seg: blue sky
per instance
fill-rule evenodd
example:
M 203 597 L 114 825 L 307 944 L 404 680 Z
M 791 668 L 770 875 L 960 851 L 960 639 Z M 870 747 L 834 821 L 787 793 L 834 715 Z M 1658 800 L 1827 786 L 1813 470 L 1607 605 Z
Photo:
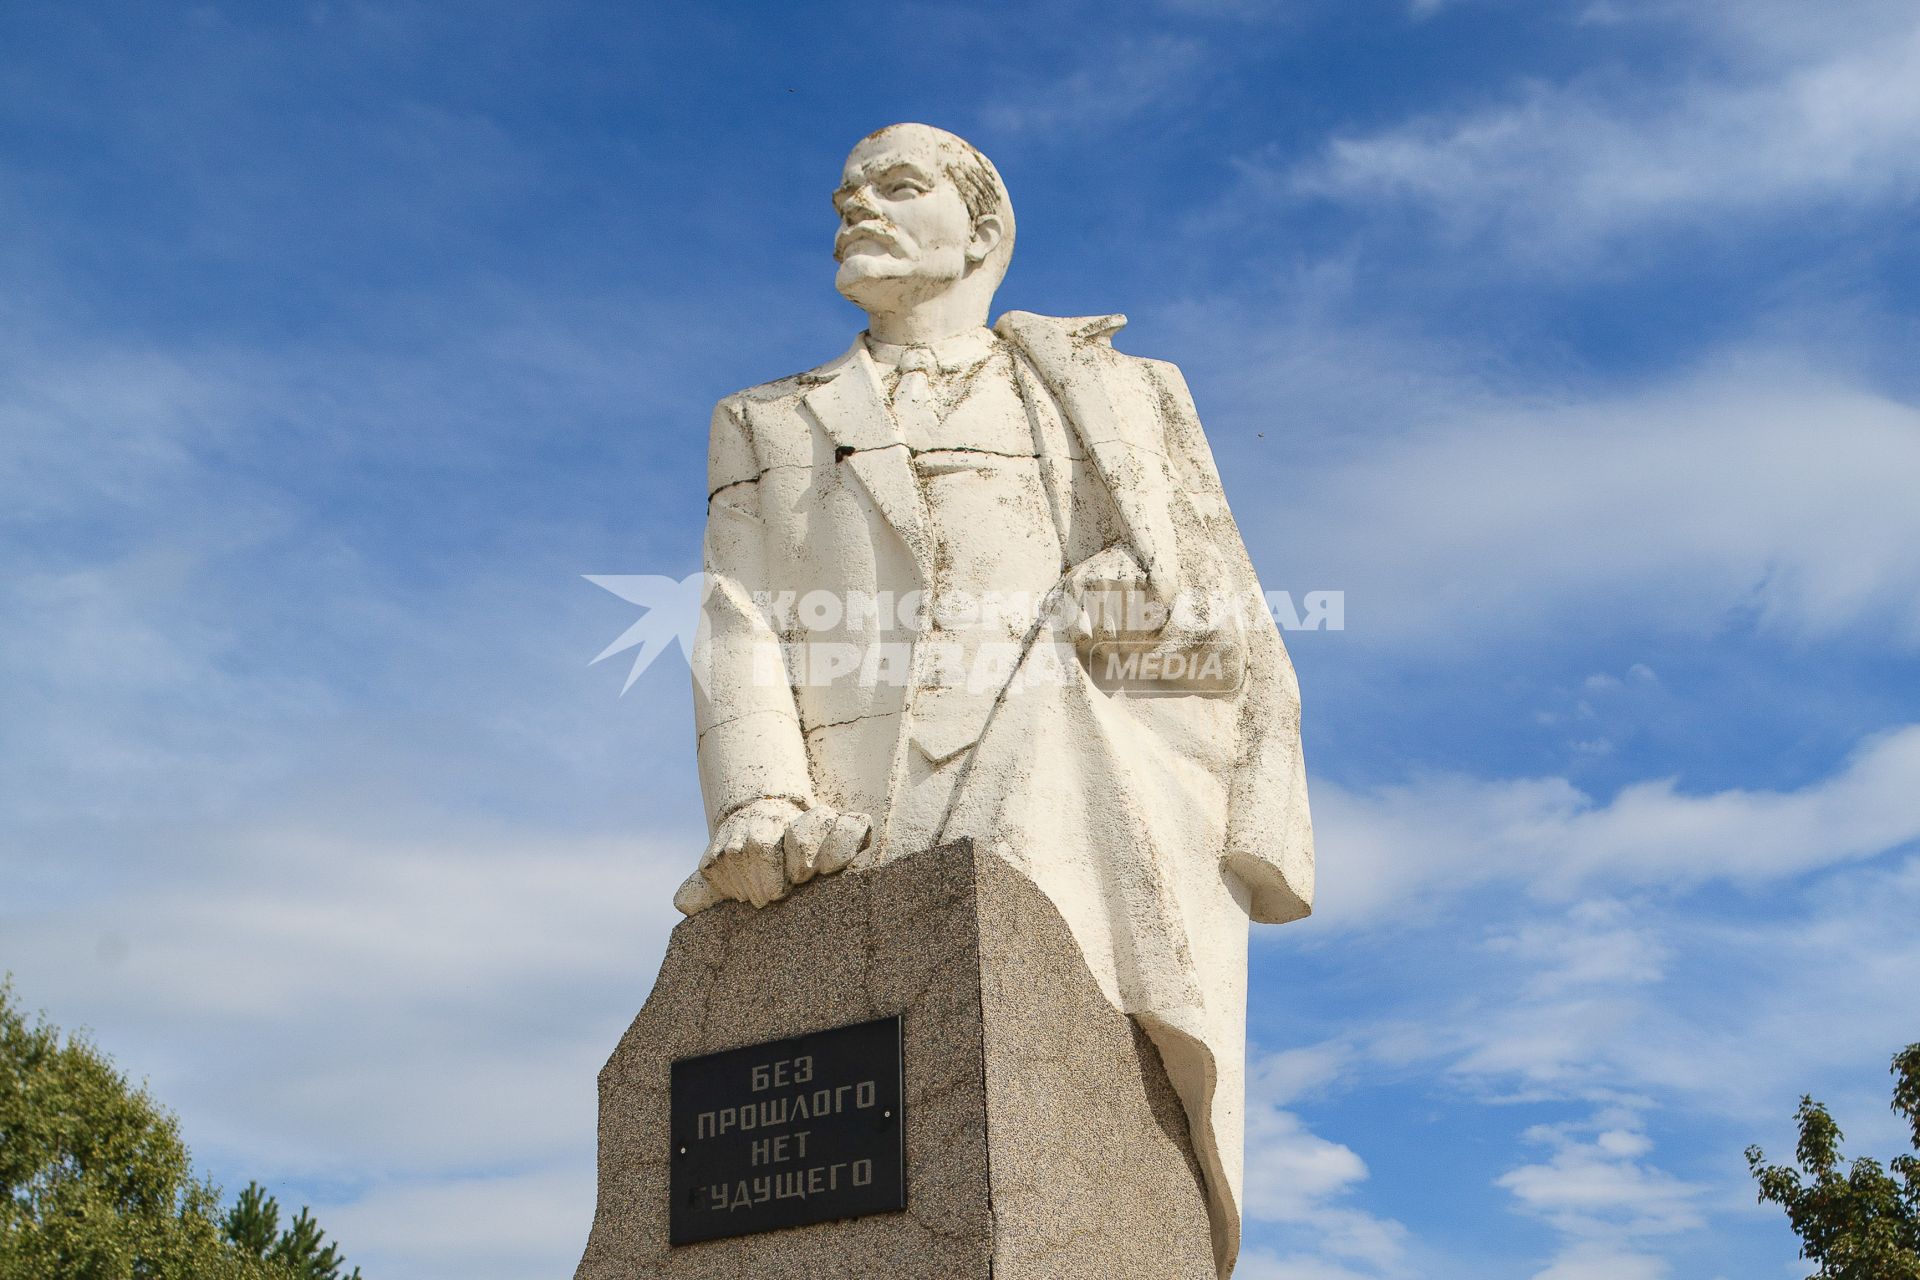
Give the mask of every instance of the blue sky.
M 1893 1152 L 1885 1063 L 1920 1023 L 1920 21 L 1909 0 L 1168 0 L 1143 5 L 9 4 L 0 21 L 0 954 L 26 1002 L 96 1037 L 178 1111 L 200 1162 L 229 1186 L 257 1177 L 316 1210 L 370 1277 L 482 1280 L 568 1273 L 591 1215 L 594 1074 L 648 988 L 673 917 L 666 900 L 701 846 L 685 665 L 660 662 L 621 699 L 619 663 L 587 664 L 635 613 L 581 574 L 686 574 L 697 567 L 706 419 L 716 397 L 837 355 L 859 319 L 831 290 L 829 193 L 850 143 L 879 124 L 924 119 L 976 140 L 1008 177 L 1022 233 L 1001 306 L 1133 317 L 1118 345 L 1185 368 L 1261 577 L 1271 589 L 1345 591 L 1347 630 L 1295 634 L 1323 886 L 1311 921 L 1255 934 L 1247 1280 L 1727 1280 L 1804 1275 L 1777 1211 L 1756 1207 L 1739 1151 L 1755 1140 L 1784 1157 L 1802 1091 L 1829 1101 L 1857 1151 Z

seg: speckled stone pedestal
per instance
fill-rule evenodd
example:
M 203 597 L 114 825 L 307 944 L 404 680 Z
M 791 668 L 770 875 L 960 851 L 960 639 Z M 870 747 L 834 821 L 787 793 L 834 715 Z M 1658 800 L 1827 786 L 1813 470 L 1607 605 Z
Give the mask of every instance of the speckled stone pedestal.
M 676 928 L 654 990 L 600 1075 L 599 1186 L 594 1224 L 577 1280 L 1213 1280 L 1207 1211 L 1182 1109 L 1148 1038 L 1101 996 L 1058 912 L 1030 882 L 1004 863 L 961 842 L 862 873 L 823 878 L 763 912 L 731 902 L 688 919 Z M 675 1059 L 894 1014 L 903 1014 L 908 1210 L 672 1248 L 668 1244 L 668 1067 Z

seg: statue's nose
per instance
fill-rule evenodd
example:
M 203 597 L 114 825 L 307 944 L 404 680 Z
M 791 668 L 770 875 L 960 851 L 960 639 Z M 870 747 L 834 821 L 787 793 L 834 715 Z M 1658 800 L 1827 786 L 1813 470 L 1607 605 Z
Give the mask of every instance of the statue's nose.
M 862 186 L 846 195 L 841 204 L 841 213 L 843 222 L 850 226 L 880 216 L 872 197 L 871 187 Z

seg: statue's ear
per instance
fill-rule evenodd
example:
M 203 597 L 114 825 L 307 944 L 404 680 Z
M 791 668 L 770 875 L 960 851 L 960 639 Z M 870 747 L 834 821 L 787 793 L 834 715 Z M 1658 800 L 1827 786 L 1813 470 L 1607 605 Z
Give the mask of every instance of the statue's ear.
M 972 235 L 967 250 L 967 257 L 970 264 L 976 265 L 987 259 L 1001 243 L 1005 234 L 1003 222 L 998 215 L 989 213 L 978 218 L 973 223 Z

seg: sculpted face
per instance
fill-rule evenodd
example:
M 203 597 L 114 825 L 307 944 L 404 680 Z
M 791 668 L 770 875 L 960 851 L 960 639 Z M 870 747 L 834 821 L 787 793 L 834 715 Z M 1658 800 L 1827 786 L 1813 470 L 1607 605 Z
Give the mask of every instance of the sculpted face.
M 909 126 L 886 130 L 859 143 L 849 157 L 834 202 L 842 223 L 835 240 L 836 288 L 852 302 L 871 312 L 904 308 L 946 292 L 986 255 L 994 240 L 991 226 L 982 238 L 956 184 L 948 175 L 945 148 L 933 132 Z

